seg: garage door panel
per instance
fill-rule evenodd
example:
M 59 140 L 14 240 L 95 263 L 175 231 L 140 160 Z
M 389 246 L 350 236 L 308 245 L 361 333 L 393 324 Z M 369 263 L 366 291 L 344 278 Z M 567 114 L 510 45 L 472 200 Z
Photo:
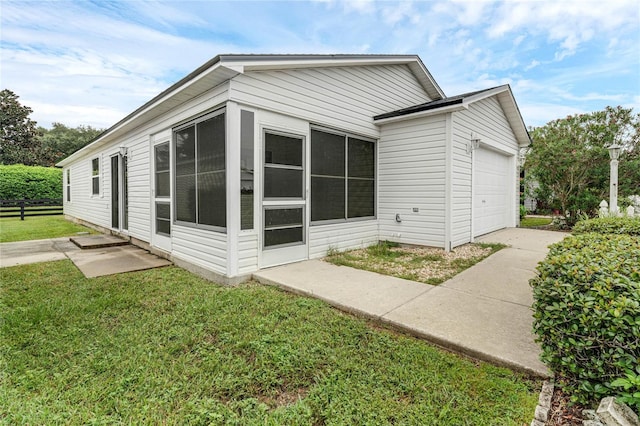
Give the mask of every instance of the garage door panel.
M 481 148 L 475 151 L 474 166 L 474 236 L 481 235 L 507 227 L 510 185 L 509 170 L 510 159 L 506 156 L 490 150 Z

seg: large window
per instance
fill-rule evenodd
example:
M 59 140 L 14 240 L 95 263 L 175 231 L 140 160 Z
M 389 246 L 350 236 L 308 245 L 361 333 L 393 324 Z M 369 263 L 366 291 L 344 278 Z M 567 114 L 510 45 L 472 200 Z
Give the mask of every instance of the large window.
M 174 131 L 175 161 L 175 213 L 176 221 L 222 228 L 226 228 L 226 183 L 225 160 L 225 114 L 223 110 L 208 115 L 182 126 Z
M 311 140 L 311 222 L 343 220 L 375 216 L 375 142 L 353 137 L 343 134 L 312 129 Z
M 92 182 L 92 195 L 99 195 L 99 191 L 100 185 L 99 187 L 100 173 L 100 163 L 99 158 L 95 158 L 93 159 L 92 160 L 92 176 L 91 174 Z

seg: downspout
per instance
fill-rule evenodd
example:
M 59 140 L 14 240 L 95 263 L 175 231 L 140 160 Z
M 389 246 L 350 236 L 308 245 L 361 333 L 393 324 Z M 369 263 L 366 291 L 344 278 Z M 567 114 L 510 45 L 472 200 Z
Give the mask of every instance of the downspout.
M 451 251 L 452 247 L 452 193 L 453 181 L 452 177 L 453 165 L 453 149 L 452 145 L 453 141 L 453 113 L 447 113 L 445 116 L 445 214 L 444 221 L 445 225 L 444 244 L 444 248 L 446 252 Z

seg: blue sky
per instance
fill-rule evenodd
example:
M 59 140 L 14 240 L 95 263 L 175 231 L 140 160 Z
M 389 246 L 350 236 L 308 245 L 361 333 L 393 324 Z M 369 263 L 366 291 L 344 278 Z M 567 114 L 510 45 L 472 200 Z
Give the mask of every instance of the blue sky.
M 32 118 L 45 128 L 58 121 L 71 126 L 84 125 L 107 128 L 212 57 L 224 53 L 356 53 L 418 54 L 447 96 L 510 83 L 527 126 L 538 126 L 565 115 L 602 110 L 606 105 L 632 107 L 640 113 L 640 4 L 639 0 L 525 1 L 387 1 L 359 0 L 275 1 L 137 1 L 1 1 L 0 6 L 0 88 L 13 90 L 33 111 Z

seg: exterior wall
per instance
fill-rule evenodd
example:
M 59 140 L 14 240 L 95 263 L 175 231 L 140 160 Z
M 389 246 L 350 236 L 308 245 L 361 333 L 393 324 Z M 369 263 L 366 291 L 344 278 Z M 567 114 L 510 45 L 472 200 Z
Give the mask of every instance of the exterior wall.
M 510 157 L 510 173 L 513 177 L 513 212 L 511 213 L 508 226 L 516 226 L 516 221 L 518 217 L 519 201 L 517 196 L 519 181 L 517 174 L 516 160 L 518 152 L 518 142 L 496 97 L 491 97 L 471 104 L 470 109 L 453 113 L 452 140 L 453 150 L 452 199 L 452 247 L 473 241 L 472 208 L 472 177 L 473 173 L 472 154 L 467 154 L 466 147 L 470 141 L 472 133 L 477 137 L 481 139 L 482 147 L 496 150 Z
M 325 256 L 330 249 L 334 249 L 342 251 L 365 247 L 379 242 L 378 229 L 378 222 L 375 220 L 364 220 L 362 221 L 352 221 L 338 224 L 320 225 L 311 225 L 309 228 L 309 258 L 317 258 Z
M 425 102 L 430 100 L 407 66 L 401 65 L 384 66 L 344 67 L 252 72 L 242 74 L 200 96 L 189 99 L 177 108 L 162 114 L 123 136 L 113 140 L 105 147 L 89 153 L 68 166 L 71 170 L 72 202 L 65 204 L 65 214 L 106 228 L 111 229 L 110 155 L 117 152 L 119 146 L 127 146 L 129 158 L 129 229 L 121 233 L 153 245 L 152 224 L 153 199 L 150 191 L 152 175 L 152 136 L 227 104 L 227 234 L 172 223 L 171 258 L 226 276 L 243 276 L 264 267 L 261 248 L 262 222 L 261 178 L 262 170 L 262 129 L 267 128 L 300 134 L 306 137 L 306 182 L 309 189 L 310 175 L 309 133 L 311 124 L 324 126 L 376 139 L 380 138 L 380 128 L 372 122 L 375 115 Z M 443 174 L 442 120 L 428 119 L 413 123 L 414 129 L 402 125 L 390 125 L 385 139 L 378 142 L 378 217 L 387 219 L 389 233 L 394 230 L 396 207 L 407 193 L 411 198 L 402 205 L 410 212 L 412 207 L 420 207 L 420 212 L 414 215 L 404 223 L 402 236 L 394 239 L 417 244 L 442 245 L 442 229 L 443 205 L 441 193 Z M 304 258 L 322 257 L 330 247 L 342 250 L 374 244 L 379 238 L 379 219 L 308 226 Z M 254 229 L 241 231 L 238 216 L 240 168 L 239 156 L 239 110 L 247 108 L 255 112 L 255 174 Z M 91 158 L 101 157 L 101 194 L 91 197 Z M 414 175 L 397 176 L 408 169 L 424 178 L 422 187 L 414 185 Z M 307 226 L 311 217 L 307 200 Z M 414 161 L 419 155 L 424 167 Z M 393 187 L 400 182 L 401 189 Z
M 373 122 L 373 116 L 425 102 L 430 100 L 407 66 L 402 65 L 386 66 L 343 67 L 252 72 L 236 76 L 231 82 L 230 99 L 248 105 L 306 120 L 312 123 L 352 132 L 375 138 L 379 136 L 379 129 Z
M 444 247 L 445 233 L 445 159 L 446 115 L 440 115 L 390 123 L 382 126 L 378 152 L 378 195 L 378 216 L 381 239 L 405 243 Z M 403 222 L 395 222 L 397 213 Z
M 150 182 L 152 178 L 152 156 L 150 136 L 173 127 L 180 123 L 199 116 L 206 112 L 224 105 L 227 98 L 228 84 L 223 84 L 198 97 L 190 99 L 179 107 L 159 116 L 121 138 L 116 139 L 104 148 L 87 154 L 68 166 L 71 170 L 72 202 L 67 203 L 65 198 L 64 213 L 69 216 L 111 229 L 110 155 L 116 153 L 119 146 L 127 146 L 129 158 L 129 229 L 121 233 L 151 244 L 152 199 L 150 192 Z M 172 256 L 201 267 L 222 274 L 227 274 L 227 257 L 226 252 L 227 234 L 172 224 Z M 91 158 L 101 157 L 100 183 L 100 196 L 91 196 Z
M 105 191 L 104 182 L 110 175 L 105 171 L 109 164 L 109 159 L 104 157 L 102 153 L 97 153 L 86 157 L 72 164 L 64 169 L 63 174 L 66 178 L 66 170 L 71 169 L 71 202 L 67 202 L 65 194 L 63 209 L 65 215 L 83 219 L 97 225 L 110 228 L 110 212 L 109 208 L 110 194 Z M 100 195 L 92 195 L 92 184 L 91 180 L 92 168 L 91 160 L 96 157 L 100 158 Z

